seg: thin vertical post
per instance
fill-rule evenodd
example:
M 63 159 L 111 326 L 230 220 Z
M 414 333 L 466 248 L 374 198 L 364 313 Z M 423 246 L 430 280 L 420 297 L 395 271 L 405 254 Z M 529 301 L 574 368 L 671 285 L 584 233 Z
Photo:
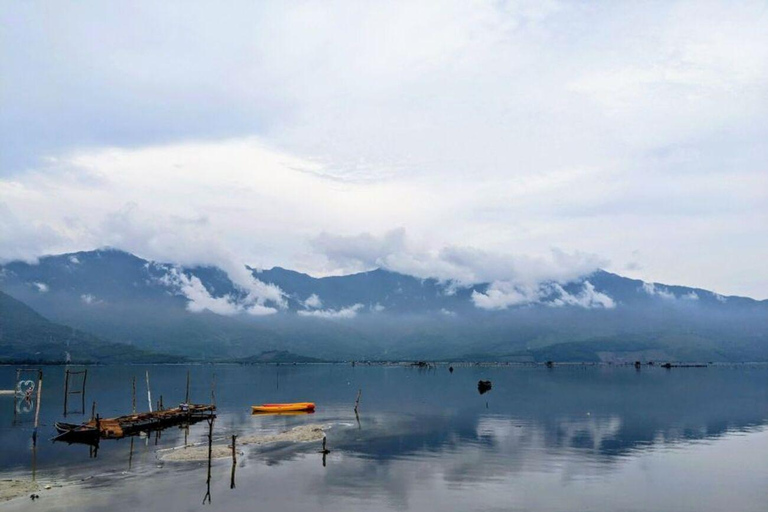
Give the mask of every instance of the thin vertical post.
M 152 405 L 150 386 L 149 375 L 148 369 L 146 373 L 147 397 L 148 401 L 149 412 L 153 412 Z
M 38 370 L 38 384 L 36 404 L 35 420 L 34 429 L 33 440 L 33 444 L 36 445 L 37 433 L 39 422 L 39 416 L 41 404 L 41 395 L 43 380 L 43 374 L 42 370 Z
M 236 454 L 236 438 L 237 436 L 233 434 L 232 437 L 232 462 L 231 481 L 230 488 L 233 489 L 235 488 L 235 475 L 237 459 Z
M 64 397 L 64 416 L 66 417 L 68 410 L 68 402 L 69 388 L 69 384 L 70 370 L 66 368 L 65 372 L 65 376 Z
M 185 404 L 189 404 L 190 381 L 190 371 L 188 368 L 186 378 L 186 385 Z
M 96 401 L 93 401 L 92 406 L 92 411 L 91 418 L 92 420 L 95 419 L 96 415 L 95 411 L 96 409 Z
M 208 460 L 207 481 L 206 479 L 207 487 L 207 491 L 205 495 L 203 501 L 203 505 L 207 500 L 210 505 L 211 501 L 211 495 L 210 491 L 211 477 L 212 450 L 212 437 L 214 418 L 212 417 L 208 419 L 209 424 L 208 443 Z
M 133 414 L 136 414 L 136 377 L 134 374 L 132 381 L 132 410 Z
M 16 379 L 14 385 L 14 418 L 13 423 L 15 424 L 17 420 L 18 402 L 20 387 L 19 385 L 21 370 L 17 368 L 16 373 Z
M 86 391 L 86 386 L 88 371 L 86 368 L 84 371 L 82 383 L 81 394 L 81 408 L 83 415 L 85 412 L 85 407 L 86 399 L 85 395 Z
M 212 385 L 211 391 L 211 395 L 212 405 L 215 406 L 216 402 L 215 393 L 216 379 L 216 375 L 214 371 L 212 381 L 211 387 Z

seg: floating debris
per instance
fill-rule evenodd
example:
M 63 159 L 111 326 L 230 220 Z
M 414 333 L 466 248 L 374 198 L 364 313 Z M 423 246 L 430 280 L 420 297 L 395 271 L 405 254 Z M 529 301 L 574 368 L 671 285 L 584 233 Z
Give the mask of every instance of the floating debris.
M 492 382 L 489 380 L 480 380 L 478 383 L 478 391 L 481 395 L 486 393 L 492 389 Z

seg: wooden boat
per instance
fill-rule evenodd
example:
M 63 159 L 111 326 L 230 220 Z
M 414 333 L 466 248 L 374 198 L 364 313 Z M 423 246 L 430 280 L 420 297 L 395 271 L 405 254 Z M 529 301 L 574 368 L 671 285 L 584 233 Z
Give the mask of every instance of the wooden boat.
M 315 404 L 311 402 L 300 402 L 296 403 L 265 404 L 258 406 L 252 406 L 252 413 L 275 413 L 298 412 L 303 412 L 314 411 L 315 407 Z
M 59 434 L 53 439 L 56 441 L 62 441 L 70 443 L 77 443 L 94 444 L 98 442 L 100 436 L 98 431 L 95 426 L 90 426 L 83 424 L 75 424 L 60 422 L 55 422 L 55 428 Z
M 72 442 L 88 442 L 93 436 L 97 439 L 117 439 L 144 431 L 160 430 L 173 425 L 194 423 L 208 418 L 215 417 L 215 405 L 183 404 L 179 407 L 151 412 L 139 413 L 112 418 L 95 418 L 79 425 L 60 422 L 56 422 L 56 428 L 59 434 L 54 440 Z

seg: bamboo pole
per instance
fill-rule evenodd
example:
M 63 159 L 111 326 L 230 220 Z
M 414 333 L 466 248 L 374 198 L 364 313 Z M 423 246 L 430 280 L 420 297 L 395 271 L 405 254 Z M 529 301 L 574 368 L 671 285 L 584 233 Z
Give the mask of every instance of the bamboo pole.
M 236 454 L 236 438 L 237 436 L 233 434 L 232 437 L 232 462 L 231 479 L 230 488 L 233 489 L 235 488 L 235 475 L 237 459 Z
M 153 412 L 151 395 L 150 386 L 149 373 L 147 369 L 146 374 L 147 395 L 148 402 L 149 412 Z
M 85 412 L 85 404 L 86 400 L 85 396 L 86 390 L 86 386 L 88 371 L 89 370 L 85 369 L 84 372 L 82 384 L 81 395 L 81 408 L 83 415 Z
M 203 503 L 204 505 L 207 500 L 210 505 L 211 501 L 211 494 L 210 490 L 211 478 L 212 451 L 212 437 L 214 418 L 208 418 L 209 425 L 208 442 L 208 456 L 207 479 L 206 481 L 207 485 L 207 491 L 205 497 L 204 495 Z
M 13 424 L 15 425 L 17 420 L 18 408 L 18 401 L 20 389 L 19 382 L 20 381 L 21 369 L 17 368 L 16 373 L 16 380 L 14 386 L 14 415 Z
M 39 422 L 39 417 L 41 402 L 41 397 L 43 378 L 43 374 L 42 370 L 38 370 L 38 384 L 36 404 L 35 420 L 34 429 L 33 440 L 33 444 L 36 445 L 37 433 Z
M 69 386 L 69 382 L 70 370 L 66 368 L 65 372 L 64 399 L 64 417 L 66 417 L 68 410 L 68 402 Z

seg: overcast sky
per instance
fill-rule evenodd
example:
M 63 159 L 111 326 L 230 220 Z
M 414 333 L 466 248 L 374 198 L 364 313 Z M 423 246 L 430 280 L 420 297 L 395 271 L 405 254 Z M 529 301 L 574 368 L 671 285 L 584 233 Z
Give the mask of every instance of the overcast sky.
M 0 15 L 0 259 L 7 260 L 114 245 L 147 258 L 176 262 L 289 267 L 319 275 L 381 266 L 418 275 L 472 281 L 566 279 L 598 267 L 644 280 L 704 287 L 721 293 L 768 297 L 768 2 L 651 2 L 468 1 L 342 2 L 43 2 L 3 0 Z

